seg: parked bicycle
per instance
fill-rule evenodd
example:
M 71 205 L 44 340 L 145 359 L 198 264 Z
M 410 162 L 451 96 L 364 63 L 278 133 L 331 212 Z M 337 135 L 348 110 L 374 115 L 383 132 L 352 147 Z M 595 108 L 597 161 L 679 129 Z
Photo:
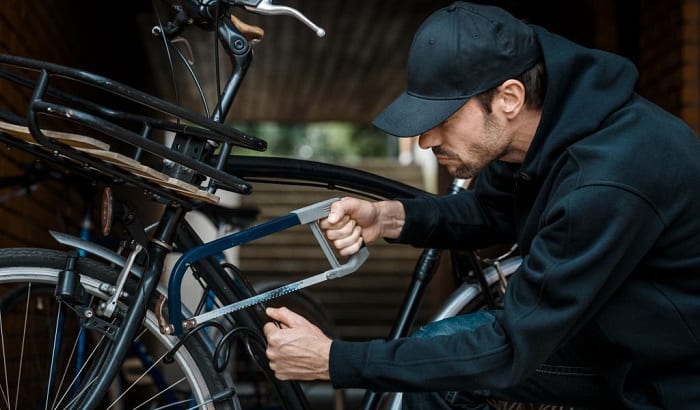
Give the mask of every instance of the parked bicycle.
M 236 7 L 263 14 L 285 14 L 294 16 L 322 35 L 322 30 L 295 9 L 257 0 L 195 1 L 170 2 L 173 17 L 153 31 L 169 42 L 192 27 L 213 31 L 232 60 L 233 69 L 216 106 L 207 117 L 98 75 L 24 57 L 0 55 L 0 80 L 32 91 L 24 113 L 0 112 L 0 139 L 9 147 L 29 151 L 50 169 L 84 178 L 96 186 L 138 188 L 162 209 L 157 224 L 144 223 L 129 200 L 107 194 L 101 199 L 104 234 L 114 234 L 119 227 L 121 244 L 117 250 L 65 233 L 51 232 L 65 250 L 25 249 L 0 249 L 0 337 L 4 361 L 0 381 L 0 402 L 15 408 L 33 407 L 82 409 L 103 408 L 207 408 L 226 409 L 274 407 L 292 409 L 311 408 L 301 383 L 277 381 L 267 365 L 262 327 L 266 300 L 354 272 L 368 256 L 367 250 L 340 262 L 323 238 L 316 221 L 326 216 L 332 199 L 293 211 L 288 215 L 204 243 L 184 218 L 187 213 L 218 201 L 219 189 L 249 195 L 255 183 L 300 184 L 373 198 L 412 197 L 426 192 L 383 177 L 347 167 L 304 160 L 231 155 L 234 149 L 265 150 L 266 141 L 221 124 L 252 61 L 251 42 L 261 39 L 261 30 L 242 23 L 230 13 Z M 221 251 L 302 224 L 309 225 L 330 265 L 328 271 L 258 294 L 239 267 L 216 258 Z M 500 288 L 519 263 L 517 259 L 499 260 L 486 270 L 473 253 L 452 253 L 453 270 L 459 287 L 440 315 L 497 304 Z M 403 306 L 389 338 L 409 335 L 419 302 L 439 263 L 439 250 L 425 250 L 417 263 Z M 184 275 L 190 271 L 202 288 L 201 299 L 192 310 L 183 307 L 181 287 Z M 168 288 L 160 284 L 165 258 L 174 250 L 185 250 L 168 276 Z M 363 407 L 376 409 L 380 397 L 368 392 Z M 141 356 L 136 367 L 130 359 L 135 349 Z M 171 131 L 176 135 L 169 145 L 161 143 Z M 75 91 L 87 88 L 100 93 Z M 20 347 L 11 353 L 7 346 Z

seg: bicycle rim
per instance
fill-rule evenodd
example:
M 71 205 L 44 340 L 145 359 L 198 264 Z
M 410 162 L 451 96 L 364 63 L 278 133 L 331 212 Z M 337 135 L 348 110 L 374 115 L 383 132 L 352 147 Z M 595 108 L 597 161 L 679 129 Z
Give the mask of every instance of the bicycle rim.
M 66 254 L 56 251 L 33 249 L 0 249 L 0 367 L 0 407 L 14 409 L 35 408 L 48 409 L 73 408 L 81 395 L 95 380 L 89 380 L 90 368 L 103 360 L 108 360 L 104 353 L 110 346 L 110 339 L 99 331 L 86 329 L 80 325 L 78 313 L 66 303 L 58 303 L 54 295 L 55 283 Z M 211 362 L 210 349 L 194 337 L 173 354 L 173 363 L 166 363 L 165 354 L 177 343 L 178 339 L 160 334 L 155 315 L 149 309 L 143 322 L 143 327 L 133 345 L 133 351 L 124 362 L 119 376 L 100 405 L 101 409 L 143 409 L 238 408 L 231 398 L 215 405 L 210 398 L 227 390 L 227 382 L 224 377 L 213 377 L 208 367 Z M 89 297 L 89 306 L 94 308 L 108 297 L 99 289 L 101 284 L 110 283 L 107 279 L 116 277 L 116 273 L 103 265 L 81 258 L 77 267 L 81 276 L 81 283 Z
M 452 293 L 441 307 L 431 319 L 430 322 L 441 320 L 461 314 L 472 313 L 487 308 L 486 299 L 479 284 L 467 283 L 461 286 Z M 498 273 L 494 267 L 489 267 L 484 269 L 484 274 L 489 285 L 489 290 L 499 302 L 503 296 L 499 291 Z M 382 408 L 386 410 L 400 410 L 402 405 L 402 393 L 389 393 L 383 399 Z M 511 275 L 516 272 L 523 260 L 518 256 L 514 256 L 506 259 L 501 263 L 503 272 L 506 278 L 510 278 Z

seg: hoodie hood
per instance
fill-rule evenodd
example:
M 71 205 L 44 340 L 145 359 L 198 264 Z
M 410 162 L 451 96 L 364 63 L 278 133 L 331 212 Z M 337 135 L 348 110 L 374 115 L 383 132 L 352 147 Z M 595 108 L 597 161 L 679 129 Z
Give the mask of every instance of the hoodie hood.
M 577 141 L 600 129 L 602 124 L 609 115 L 617 110 L 634 95 L 634 88 L 638 78 L 638 72 L 632 63 L 623 57 L 599 50 L 585 48 L 537 26 L 532 26 L 542 49 L 542 53 L 546 75 L 546 90 L 540 123 L 520 170 L 533 179 L 538 179 L 546 174 L 555 162 L 567 148 Z

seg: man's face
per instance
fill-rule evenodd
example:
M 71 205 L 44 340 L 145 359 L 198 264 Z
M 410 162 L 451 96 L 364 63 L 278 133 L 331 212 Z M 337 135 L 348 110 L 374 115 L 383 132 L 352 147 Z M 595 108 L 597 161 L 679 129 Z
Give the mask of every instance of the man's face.
M 432 149 L 439 163 L 444 166 L 453 177 L 468 179 L 474 177 L 492 161 L 506 156 L 511 141 L 506 132 L 506 122 L 498 117 L 495 113 L 487 114 L 476 98 L 472 98 L 454 114 L 444 122 L 419 136 L 419 146 L 424 149 Z

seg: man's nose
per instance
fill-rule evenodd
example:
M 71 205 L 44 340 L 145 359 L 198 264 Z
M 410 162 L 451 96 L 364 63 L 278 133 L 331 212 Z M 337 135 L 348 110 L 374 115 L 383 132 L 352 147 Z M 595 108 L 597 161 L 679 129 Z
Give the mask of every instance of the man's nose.
M 437 145 L 438 145 L 437 139 L 435 138 L 433 133 L 430 131 L 428 131 L 424 133 L 419 135 L 418 144 L 420 148 L 425 149 L 429 149 Z

